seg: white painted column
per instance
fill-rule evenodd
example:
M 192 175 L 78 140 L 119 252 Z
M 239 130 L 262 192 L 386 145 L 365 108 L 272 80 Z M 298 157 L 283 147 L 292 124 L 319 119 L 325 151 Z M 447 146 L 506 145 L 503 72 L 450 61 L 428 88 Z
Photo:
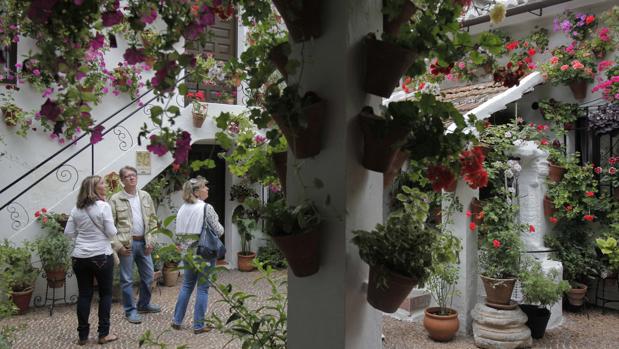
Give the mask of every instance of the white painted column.
M 288 347 L 292 349 L 328 348 L 372 349 L 381 348 L 382 314 L 367 303 L 364 283 L 368 276 L 368 266 L 360 260 L 357 248 L 350 242 L 353 230 L 362 229 L 369 230 L 382 221 L 382 174 L 365 170 L 360 163 L 362 139 L 355 117 L 364 105 L 378 106 L 380 98 L 362 92 L 364 61 L 361 40 L 369 32 L 379 32 L 382 20 L 380 0 L 343 0 L 339 1 L 323 1 L 323 35 L 319 39 L 300 44 L 293 44 L 293 51 L 298 54 L 302 51 L 305 59 L 301 83 L 302 91 L 312 90 L 328 102 L 323 150 L 316 158 L 303 160 L 300 169 L 301 184 L 295 173 L 294 157 L 289 151 L 288 176 L 288 198 L 291 204 L 303 199 L 303 184 L 307 194 L 318 206 L 325 219 L 321 244 L 320 271 L 312 276 L 300 279 L 288 272 Z M 316 177 L 325 184 L 321 189 L 312 186 Z

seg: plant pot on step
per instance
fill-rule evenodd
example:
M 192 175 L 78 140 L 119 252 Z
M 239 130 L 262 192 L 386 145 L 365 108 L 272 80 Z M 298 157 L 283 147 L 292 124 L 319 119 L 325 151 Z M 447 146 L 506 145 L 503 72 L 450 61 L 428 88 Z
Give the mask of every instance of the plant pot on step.
M 286 117 L 281 115 L 273 115 L 273 118 L 280 128 L 286 139 L 290 148 L 297 159 L 302 159 L 312 157 L 319 154 L 321 150 L 323 130 L 324 128 L 324 116 L 326 109 L 326 102 L 322 100 L 302 109 L 301 113 L 307 122 L 307 127 L 296 129 L 292 127 Z
M 548 196 L 544 196 L 543 203 L 545 217 L 551 217 L 554 215 L 555 211 L 554 203 L 552 201 Z
M 587 291 L 588 287 L 581 283 L 573 282 L 572 287 L 567 293 L 568 302 L 573 306 L 579 307 L 583 305 L 584 301 Z
M 505 279 L 500 279 L 490 278 L 480 274 L 486 293 L 486 305 L 492 307 L 492 304 L 505 305 L 509 305 L 516 280 L 515 278 Z
M 401 127 L 391 127 L 385 132 L 380 132 L 387 127 L 387 121 L 375 115 L 370 111 L 360 113 L 358 117 L 358 121 L 363 134 L 364 149 L 363 152 L 362 165 L 367 169 L 378 172 L 384 173 L 394 161 L 399 150 L 400 143 L 403 143 L 409 133 L 407 128 Z
M 545 331 L 551 314 L 549 310 L 543 307 L 540 307 L 536 305 L 526 304 L 519 304 L 521 310 L 527 315 L 528 319 L 526 325 L 530 328 L 531 332 L 531 337 L 535 339 L 539 339 L 544 337 Z
M 402 167 L 407 159 L 408 159 L 410 154 L 406 150 L 399 149 L 396 154 L 393 160 L 386 171 L 384 172 L 383 177 L 383 185 L 385 188 L 391 185 L 394 181 L 396 177 L 400 174 Z
M 247 253 L 239 252 L 237 254 L 237 263 L 239 271 L 248 272 L 252 271 L 256 268 L 252 265 L 252 262 L 256 256 L 256 253 L 252 252 Z
M 321 22 L 322 4 L 323 0 L 297 0 L 293 1 L 287 0 L 272 0 L 275 6 L 282 17 L 283 18 L 290 35 L 295 42 L 301 42 L 321 37 L 322 32 Z
M 450 341 L 456 334 L 459 328 L 458 312 L 455 309 L 447 308 L 449 315 L 439 315 L 441 307 L 432 307 L 430 308 L 426 308 L 424 312 L 424 319 L 423 324 L 429 335 L 434 341 L 445 342 Z
M 272 236 L 273 241 L 285 257 L 289 266 L 296 277 L 304 277 L 312 275 L 319 271 L 320 262 L 319 246 L 321 231 L 318 226 L 316 228 L 300 234 L 280 236 Z
M 282 75 L 285 78 L 287 78 L 288 74 L 286 66 L 288 62 L 288 56 L 290 53 L 290 46 L 288 42 L 284 42 L 278 45 L 277 45 L 270 49 L 268 56 L 269 60 L 274 64 L 277 69 Z
M 367 36 L 365 40 L 366 58 L 366 68 L 364 88 L 366 92 L 387 98 L 390 96 L 401 78 L 413 62 L 415 55 L 413 51 Z
M 278 153 L 274 153 L 271 155 L 279 181 L 281 185 L 283 192 L 286 192 L 286 187 L 287 165 L 287 151 Z
M 407 277 L 380 266 L 370 266 L 368 286 L 367 297 L 368 303 L 377 309 L 387 313 L 391 313 L 395 312 L 417 283 L 416 278 Z M 386 278 L 386 288 L 378 284 L 378 277 L 381 269 Z
M 172 287 L 176 286 L 179 277 L 179 273 L 180 273 L 176 267 L 170 267 L 172 266 L 168 267 L 164 267 L 162 271 L 163 276 L 164 284 L 167 287 Z
M 48 287 L 53 288 L 60 288 L 64 286 L 66 277 L 66 272 L 64 268 L 57 268 L 59 269 L 49 270 L 45 270 L 46 278 L 48 286 Z
M 551 164 L 549 164 L 549 170 L 548 179 L 552 182 L 556 183 L 561 180 L 565 172 L 565 168 L 557 165 Z
M 587 93 L 587 81 L 583 80 L 574 80 L 569 83 L 569 86 L 575 99 L 581 100 L 585 98 Z
M 13 303 L 17 306 L 19 315 L 23 315 L 28 311 L 33 292 L 33 287 L 30 287 L 22 291 L 12 291 L 10 297 Z
M 397 37 L 400 31 L 401 26 L 408 22 L 416 11 L 417 9 L 415 5 L 411 1 L 406 1 L 402 6 L 398 15 L 394 18 L 390 20 L 387 15 L 383 15 L 383 32 L 393 37 Z

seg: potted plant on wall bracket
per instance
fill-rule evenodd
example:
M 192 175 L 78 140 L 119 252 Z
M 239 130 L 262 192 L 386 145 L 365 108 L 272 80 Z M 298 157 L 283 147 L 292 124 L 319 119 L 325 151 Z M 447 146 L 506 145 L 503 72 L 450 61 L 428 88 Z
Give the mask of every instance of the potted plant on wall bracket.
M 240 271 L 251 271 L 255 269 L 252 263 L 253 259 L 256 257 L 256 253 L 251 250 L 251 241 L 253 238 L 253 232 L 257 227 L 257 221 L 259 217 L 259 209 L 260 203 L 257 198 L 248 198 L 243 202 L 245 203 L 236 207 L 232 215 L 232 223 L 236 225 L 240 237 L 241 249 L 237 254 L 238 262 L 237 264 Z
M 320 37 L 322 33 L 322 10 L 323 0 L 274 0 L 273 3 L 283 18 L 290 35 L 294 41 L 298 43 L 312 39 L 316 39 Z
M 385 225 L 379 223 L 372 232 L 361 230 L 353 231 L 354 236 L 352 242 L 358 247 L 361 259 L 370 266 L 367 299 L 373 307 L 384 312 L 391 313 L 395 311 L 416 284 L 423 285 L 428 275 L 432 260 L 432 252 L 437 236 L 437 229 L 425 224 L 429 209 L 428 196 L 417 188 L 402 186 L 402 192 L 396 196 L 402 207 L 391 213 Z
M 284 135 L 292 151 L 298 159 L 308 158 L 317 155 L 321 151 L 326 107 L 326 103 L 314 93 L 310 91 L 301 96 L 299 93 L 299 85 L 293 85 L 286 87 L 281 93 L 277 86 L 273 85 L 268 89 L 265 105 L 268 112 L 270 113 Z
M 532 109 L 539 109 L 544 119 L 552 122 L 558 126 L 555 130 L 558 134 L 562 134 L 564 130 L 572 130 L 575 126 L 574 124 L 579 117 L 584 116 L 583 110 L 579 108 L 579 105 L 575 103 L 562 103 L 551 98 L 549 99 L 543 99 L 533 104 Z
M 284 41 L 275 45 L 269 50 L 268 55 L 269 60 L 272 62 L 285 79 L 287 79 L 289 71 L 289 65 L 292 61 L 288 60 L 291 52 L 291 47 L 288 41 Z
M 575 99 L 581 100 L 585 98 L 587 93 L 587 83 L 592 82 L 597 68 L 594 55 L 591 54 L 590 47 L 585 43 L 580 43 L 574 42 L 568 46 L 563 45 L 556 48 L 551 51 L 552 56 L 548 62 L 542 64 L 542 69 L 547 78 L 553 85 L 562 84 L 569 86 Z
M 197 128 L 201 128 L 206 118 L 208 109 L 207 110 L 208 104 L 204 103 L 205 99 L 203 91 L 198 91 L 194 92 L 188 92 L 186 95 L 187 98 L 191 100 L 192 110 L 192 118 L 193 126 Z
M 238 183 L 230 186 L 230 201 L 237 201 L 242 204 L 246 199 L 251 198 L 257 198 L 258 194 L 254 190 L 243 183 Z
M 320 265 L 320 260 L 319 245 L 321 232 L 320 225 L 322 219 L 317 209 L 312 202 L 306 201 L 298 205 L 292 206 L 288 206 L 284 198 L 277 198 L 268 202 L 261 210 L 261 217 L 265 220 L 266 226 L 266 233 L 270 235 L 276 245 L 287 259 L 289 265 L 295 276 L 300 277 L 310 276 L 318 272 Z
M 524 304 L 520 304 L 520 307 L 527 316 L 528 320 L 526 324 L 531 330 L 531 337 L 538 340 L 544 336 L 547 324 L 551 314 L 549 307 L 561 300 L 563 294 L 570 288 L 567 281 L 554 281 L 558 278 L 559 270 L 553 269 L 546 275 L 542 270 L 540 261 L 530 259 L 525 262 L 519 277 Z

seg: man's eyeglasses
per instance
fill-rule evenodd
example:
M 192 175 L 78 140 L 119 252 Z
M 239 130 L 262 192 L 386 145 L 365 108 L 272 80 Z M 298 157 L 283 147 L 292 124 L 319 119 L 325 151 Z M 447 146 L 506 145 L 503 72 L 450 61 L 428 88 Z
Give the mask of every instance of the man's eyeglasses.
M 137 175 L 135 174 L 128 174 L 130 175 L 125 175 L 124 178 L 127 179 L 133 178 L 137 178 Z

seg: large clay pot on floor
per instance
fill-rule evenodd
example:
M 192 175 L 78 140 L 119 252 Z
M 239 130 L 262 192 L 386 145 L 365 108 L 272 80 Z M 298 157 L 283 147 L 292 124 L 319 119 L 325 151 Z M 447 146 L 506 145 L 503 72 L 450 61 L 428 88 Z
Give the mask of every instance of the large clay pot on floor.
M 526 325 L 530 328 L 531 332 L 531 337 L 535 339 L 543 338 L 551 314 L 549 310 L 543 307 L 540 307 L 536 305 L 525 304 L 521 304 L 520 307 L 523 312 L 527 315 L 528 319 Z
M 164 266 L 163 270 L 162 271 L 164 283 L 164 285 L 168 287 L 172 287 L 176 286 L 179 276 L 180 273 L 176 266 Z
M 25 290 L 21 291 L 11 291 L 11 299 L 13 303 L 17 306 L 19 315 L 23 315 L 28 311 L 33 292 L 33 287 L 30 287 Z
M 409 294 L 414 286 L 417 284 L 417 280 L 411 277 L 407 277 L 380 266 L 370 266 L 368 286 L 367 297 L 368 303 L 377 309 L 387 313 L 391 313 L 395 312 Z M 378 277 L 381 269 L 386 276 L 386 288 L 378 284 Z
M 242 252 L 238 252 L 237 255 L 237 263 L 239 271 L 250 272 L 248 271 L 252 271 L 256 268 L 252 265 L 252 262 L 256 256 L 256 252 L 251 252 L 247 254 L 243 254 Z
M 458 312 L 448 307 L 449 315 L 439 315 L 440 307 L 433 307 L 431 308 L 426 308 L 424 312 L 424 319 L 423 324 L 429 335 L 433 340 L 441 342 L 446 342 L 451 340 L 459 329 L 459 325 Z
M 493 305 L 509 305 L 513 291 L 516 280 L 515 278 L 505 279 L 499 279 L 491 278 L 481 275 L 480 274 L 486 293 L 486 305 L 493 307 Z
M 571 283 L 572 289 L 568 290 L 567 295 L 568 301 L 571 305 L 579 307 L 583 305 L 584 301 L 587 291 L 588 287 L 580 283 L 575 282 Z
M 296 277 L 304 277 L 312 275 L 319 271 L 320 262 L 319 246 L 321 231 L 318 226 L 316 228 L 300 234 L 280 236 L 272 236 L 273 241 L 285 257 L 289 266 Z
M 46 278 L 48 286 L 48 287 L 53 288 L 60 288 L 64 286 L 66 277 L 66 272 L 64 268 L 58 268 L 60 269 L 49 270 L 45 270 Z

